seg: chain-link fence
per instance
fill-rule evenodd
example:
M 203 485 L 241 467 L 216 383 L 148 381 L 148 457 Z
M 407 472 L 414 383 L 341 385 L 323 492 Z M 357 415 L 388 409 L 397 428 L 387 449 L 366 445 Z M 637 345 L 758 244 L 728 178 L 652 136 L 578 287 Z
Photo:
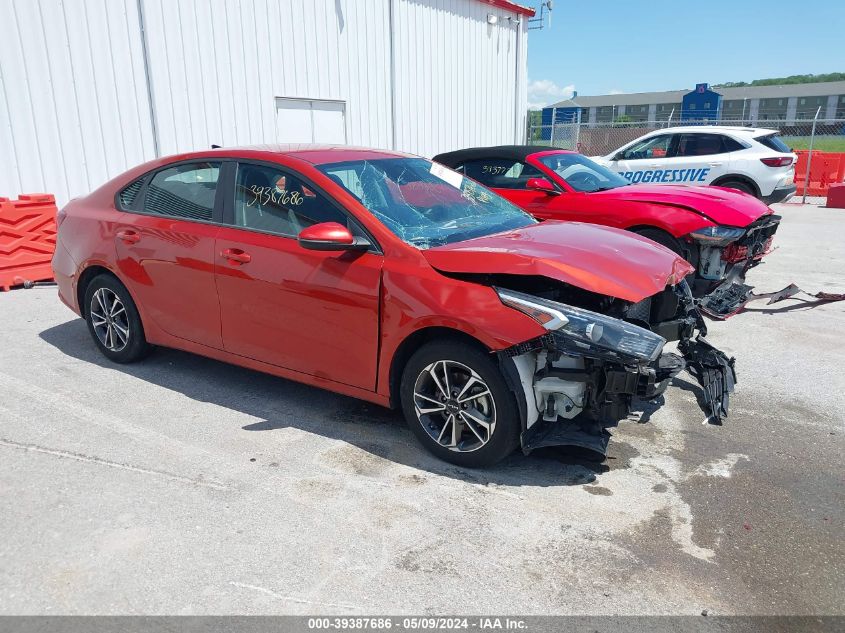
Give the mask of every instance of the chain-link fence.
M 554 125 L 533 124 L 528 127 L 528 144 L 550 146 L 576 151 L 588 156 L 606 156 L 643 135 L 659 129 L 695 125 L 717 125 L 746 126 L 778 130 L 784 143 L 799 153 L 807 151 L 808 160 L 812 165 L 813 157 L 830 153 L 845 153 L 845 119 L 803 119 L 789 120 L 775 119 L 751 121 L 739 118 L 717 120 L 671 120 L 647 121 L 559 123 Z M 806 202 L 821 204 L 825 203 L 825 198 L 814 194 L 818 189 L 811 186 L 807 190 Z M 805 195 L 799 195 L 792 198 L 791 202 L 803 202 Z M 798 182 L 799 193 L 804 194 L 804 182 Z

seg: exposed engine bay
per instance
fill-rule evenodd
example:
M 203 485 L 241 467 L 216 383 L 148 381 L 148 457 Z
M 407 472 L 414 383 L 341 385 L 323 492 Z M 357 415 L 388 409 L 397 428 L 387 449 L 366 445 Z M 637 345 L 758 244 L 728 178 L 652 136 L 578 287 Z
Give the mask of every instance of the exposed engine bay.
M 706 413 L 711 423 L 720 424 L 728 413 L 729 394 L 733 391 L 736 380 L 734 361 L 705 341 L 707 328 L 687 283 L 683 281 L 637 303 L 594 293 L 549 278 L 512 275 L 490 275 L 484 281 L 494 286 L 504 303 L 520 310 L 539 305 L 561 323 L 548 323 L 546 335 L 499 352 L 500 363 L 515 393 L 522 396 L 520 404 L 525 422 L 522 443 L 524 452 L 548 445 L 575 445 L 605 454 L 611 428 L 630 415 L 634 398 L 653 400 L 665 392 L 674 376 L 686 369 L 703 388 Z M 667 341 L 678 341 L 678 353 L 663 351 Z

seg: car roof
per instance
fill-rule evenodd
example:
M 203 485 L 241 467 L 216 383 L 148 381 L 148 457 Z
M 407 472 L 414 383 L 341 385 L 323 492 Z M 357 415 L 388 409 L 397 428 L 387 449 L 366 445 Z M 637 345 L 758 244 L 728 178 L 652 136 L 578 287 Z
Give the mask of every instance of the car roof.
M 432 159 L 446 165 L 454 165 L 467 160 L 490 158 L 497 158 L 523 161 L 529 156 L 540 152 L 551 151 L 566 153 L 572 153 L 565 150 L 549 146 L 529 145 L 503 145 L 499 146 L 470 148 L 439 154 Z
M 701 133 L 716 132 L 728 132 L 734 134 L 751 137 L 780 133 L 777 129 L 760 128 L 737 126 L 693 125 L 695 126 L 680 126 L 655 130 L 648 135 L 662 133 L 680 133 L 697 132 Z
M 259 158 L 264 157 L 271 160 L 280 155 L 297 159 L 316 165 L 349 161 L 374 160 L 405 157 L 417 157 L 411 154 L 389 150 L 342 145 L 322 144 L 263 144 L 259 145 L 215 148 L 204 152 L 196 152 L 206 158 L 218 154 L 222 156 L 235 157 L 239 155 L 251 158 Z

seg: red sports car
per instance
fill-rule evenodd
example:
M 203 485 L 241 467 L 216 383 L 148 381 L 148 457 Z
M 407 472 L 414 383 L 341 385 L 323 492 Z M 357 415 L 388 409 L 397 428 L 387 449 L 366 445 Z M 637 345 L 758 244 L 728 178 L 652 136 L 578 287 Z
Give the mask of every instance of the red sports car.
M 695 267 L 695 274 L 689 280 L 695 297 L 706 297 L 701 306 L 714 316 L 727 316 L 738 308 L 751 288 L 744 283 L 746 270 L 758 264 L 769 250 L 780 220 L 766 204 L 749 195 L 732 189 L 665 185 L 634 185 L 616 173 L 575 152 L 535 146 L 500 146 L 496 147 L 466 149 L 438 155 L 433 160 L 450 167 L 485 185 L 541 220 L 553 219 L 589 222 L 628 230 L 649 238 L 681 255 Z
M 435 455 L 468 467 L 495 463 L 521 444 L 525 451 L 543 445 L 576 444 L 604 452 L 610 427 L 629 414 L 634 396 L 653 397 L 665 390 L 671 377 L 686 367 L 701 381 L 715 422 L 724 417 L 734 378 L 732 362 L 701 339 L 706 331 L 684 280 L 691 266 L 669 250 L 628 232 L 581 223 L 541 222 L 467 177 L 421 158 L 393 152 L 350 148 L 298 146 L 210 150 L 160 159 L 132 169 L 87 196 L 73 200 L 61 211 L 53 265 L 61 299 L 86 321 L 94 342 L 104 355 L 119 364 L 140 359 L 154 344 L 182 349 L 389 406 L 401 406 L 413 432 Z M 679 340 L 680 356 L 662 351 L 667 339 Z

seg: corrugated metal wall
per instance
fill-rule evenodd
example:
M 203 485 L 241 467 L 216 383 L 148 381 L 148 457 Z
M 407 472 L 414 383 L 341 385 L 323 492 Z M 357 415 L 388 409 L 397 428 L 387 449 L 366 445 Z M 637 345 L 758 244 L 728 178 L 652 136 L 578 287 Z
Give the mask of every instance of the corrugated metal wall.
M 525 128 L 527 23 L 515 24 L 517 16 L 474 0 L 9 0 L 0 2 L 0 23 L 6 24 L 6 36 L 0 38 L 0 196 L 36 191 L 55 192 L 60 203 L 88 191 L 131 166 L 154 157 L 219 144 L 232 145 L 282 141 L 276 130 L 276 97 L 344 100 L 348 143 L 399 149 L 427 156 L 464 146 L 521 141 Z M 488 24 L 488 13 L 498 16 L 497 24 Z
M 120 172 L 152 157 L 154 152 L 137 8 L 134 1 L 17 0 L 0 2 L 0 24 L 4 25 L 0 46 L 0 197 L 30 192 L 53 192 L 61 202 L 94 188 Z

